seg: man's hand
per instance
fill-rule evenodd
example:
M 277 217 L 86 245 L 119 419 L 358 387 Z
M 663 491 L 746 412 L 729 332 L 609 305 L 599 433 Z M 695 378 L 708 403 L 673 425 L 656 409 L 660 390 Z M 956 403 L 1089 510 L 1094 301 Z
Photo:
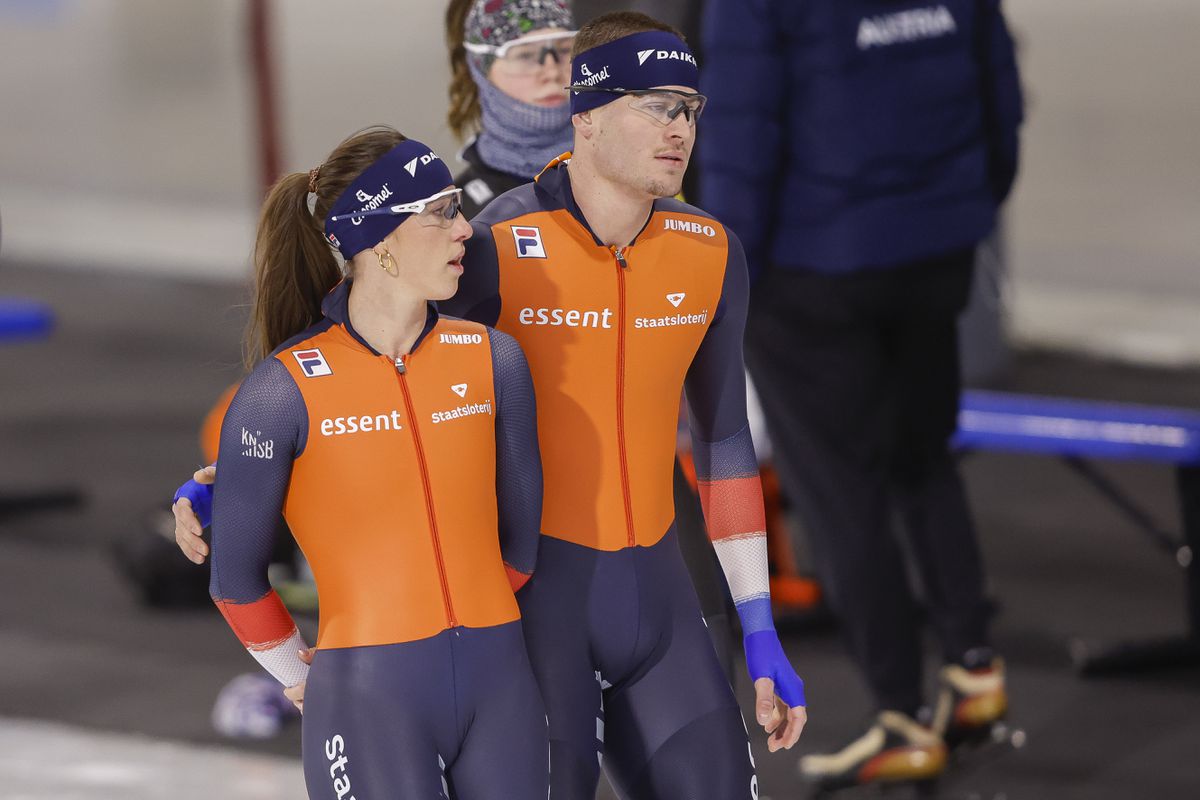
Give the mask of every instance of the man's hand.
M 756 696 L 755 707 L 756 720 L 768 733 L 768 752 L 791 748 L 798 740 L 807 721 L 806 703 L 803 683 L 788 661 L 775 629 L 769 628 L 754 632 L 745 637 L 744 643 L 748 669 L 754 682 Z
M 188 497 L 181 497 L 171 506 L 176 521 L 175 536 L 177 544 L 188 559 L 197 564 L 203 564 L 210 548 L 202 539 L 203 526 Z M 194 472 L 193 481 L 202 485 L 210 485 L 215 482 L 216 472 L 215 464 Z
M 284 689 L 284 694 L 297 708 L 303 714 L 304 697 L 306 681 L 303 681 L 295 685 Z M 313 647 L 305 650 L 298 650 L 298 656 L 305 664 L 311 664 L 317 648 Z
M 798 740 L 807 721 L 807 712 L 804 706 L 791 707 L 775 693 L 772 679 L 765 677 L 755 680 L 756 701 L 755 705 L 757 722 L 762 725 L 768 735 L 768 752 L 775 752 L 781 749 L 790 749 Z

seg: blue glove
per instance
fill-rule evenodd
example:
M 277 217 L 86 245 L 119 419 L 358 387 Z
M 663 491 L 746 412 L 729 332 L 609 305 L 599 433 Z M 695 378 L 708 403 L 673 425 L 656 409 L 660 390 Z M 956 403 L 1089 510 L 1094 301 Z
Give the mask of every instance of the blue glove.
M 803 680 L 797 674 L 786 657 L 776 631 L 772 628 L 754 632 L 745 637 L 744 644 L 748 670 L 753 682 L 763 677 L 770 678 L 774 683 L 774 691 L 791 707 L 806 706 Z
M 183 497 L 189 499 L 192 509 L 197 516 L 202 527 L 207 527 L 211 524 L 213 496 L 213 486 L 198 483 L 194 480 L 189 480 L 178 489 L 174 496 L 174 503 Z

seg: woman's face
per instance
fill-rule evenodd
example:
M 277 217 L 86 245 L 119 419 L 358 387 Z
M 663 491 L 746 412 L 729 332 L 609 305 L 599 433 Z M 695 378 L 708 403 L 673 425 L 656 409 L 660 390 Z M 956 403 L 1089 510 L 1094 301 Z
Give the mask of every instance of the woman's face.
M 457 290 L 459 277 L 463 274 L 462 260 L 465 240 L 471 236 L 472 229 L 460 210 L 451 220 L 445 217 L 448 207 L 457 200 L 451 196 L 434 201 L 422 211 L 409 217 L 385 239 L 385 246 L 395 257 L 400 279 L 407 283 L 412 291 L 424 299 L 437 301 L 451 298 Z
M 528 104 L 546 107 L 558 107 L 569 101 L 565 88 L 570 82 L 570 53 L 574 39 L 565 37 L 512 45 L 503 57 L 494 59 L 487 76 L 493 85 L 514 99 Z M 561 33 L 561 28 L 540 28 L 523 35 L 522 39 L 543 34 Z

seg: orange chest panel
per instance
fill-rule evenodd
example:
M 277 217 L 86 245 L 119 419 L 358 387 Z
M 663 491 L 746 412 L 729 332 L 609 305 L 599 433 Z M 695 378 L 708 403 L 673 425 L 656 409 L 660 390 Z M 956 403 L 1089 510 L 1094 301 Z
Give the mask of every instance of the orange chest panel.
M 478 627 L 516 620 L 516 607 L 499 552 L 495 491 L 495 399 L 490 346 L 484 326 L 442 318 L 400 368 L 390 358 L 372 353 L 338 325 L 276 356 L 290 370 L 303 396 L 309 419 L 305 449 L 294 462 L 284 514 L 316 577 L 321 606 L 319 646 L 342 647 L 411 641 L 457 625 Z
M 542 533 L 599 549 L 613 550 L 636 544 L 651 545 L 663 535 L 674 516 L 671 483 L 678 408 L 684 377 L 718 307 L 729 245 L 723 228 L 702 217 L 656 212 L 634 244 L 618 254 L 600 244 L 565 210 L 532 213 L 493 226 L 500 271 L 501 314 L 497 327 L 518 339 L 529 361 L 537 395 L 540 443 L 545 474 Z

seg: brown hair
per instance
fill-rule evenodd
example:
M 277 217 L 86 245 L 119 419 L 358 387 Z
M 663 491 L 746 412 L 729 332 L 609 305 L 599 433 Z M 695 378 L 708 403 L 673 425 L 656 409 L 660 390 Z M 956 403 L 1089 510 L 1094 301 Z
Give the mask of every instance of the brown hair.
M 650 31 L 660 31 L 674 34 L 686 42 L 685 38 L 679 30 L 644 13 L 629 11 L 618 11 L 600 15 L 581 27 L 577 34 L 572 52 L 572 59 L 587 50 L 616 40 L 632 34 Z
M 253 256 L 255 291 L 245 342 L 245 359 L 248 367 L 266 357 L 285 341 L 320 320 L 322 299 L 343 277 L 337 258 L 323 234 L 324 220 L 334 202 L 356 177 L 387 152 L 407 138 L 388 126 L 375 126 L 361 131 L 341 142 L 313 173 L 291 173 L 280 179 L 270 190 L 261 210 Z M 315 207 L 311 213 L 307 207 L 310 184 L 315 188 Z
M 465 45 L 465 22 L 475 0 L 451 0 L 446 11 L 446 41 L 449 51 L 451 78 L 449 89 L 449 108 L 447 118 L 448 125 L 460 142 L 476 131 L 481 114 L 478 96 L 478 88 L 469 71 Z

